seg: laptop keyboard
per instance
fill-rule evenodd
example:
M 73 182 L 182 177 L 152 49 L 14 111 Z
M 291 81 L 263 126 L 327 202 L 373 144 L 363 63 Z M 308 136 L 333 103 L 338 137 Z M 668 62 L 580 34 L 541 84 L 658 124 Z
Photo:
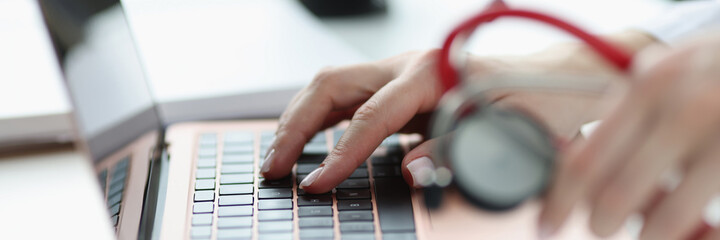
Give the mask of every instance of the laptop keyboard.
M 333 146 L 342 134 L 342 130 L 336 130 L 328 138 L 324 131 L 315 136 L 304 148 L 303 155 L 299 158 L 291 176 L 277 180 L 265 180 L 258 172 L 261 161 L 255 159 L 254 151 L 256 144 L 260 146 L 259 159 L 263 158 L 273 140 L 273 132 L 261 132 L 258 140 L 253 132 L 206 133 L 199 137 L 195 174 L 191 226 L 189 234 L 191 239 L 375 239 L 376 235 L 384 239 L 415 239 L 415 229 L 409 188 L 401 177 L 399 165 L 403 155 L 396 135 L 389 137 L 369 160 L 353 172 L 351 176 L 330 193 L 322 194 L 308 194 L 298 187 L 299 182 L 318 166 L 328 153 L 328 140 L 335 139 Z
M 100 172 L 98 176 L 103 193 L 106 198 L 107 202 L 106 202 L 111 216 L 111 220 L 114 227 L 117 227 L 120 216 L 120 208 L 126 183 L 129 161 L 129 156 L 121 160 L 109 169 L 106 169 Z

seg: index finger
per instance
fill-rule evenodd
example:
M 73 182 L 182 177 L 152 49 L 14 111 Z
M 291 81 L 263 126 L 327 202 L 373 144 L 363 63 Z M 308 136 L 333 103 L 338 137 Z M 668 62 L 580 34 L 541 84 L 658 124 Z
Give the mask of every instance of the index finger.
M 261 168 L 262 175 L 269 179 L 281 178 L 289 174 L 296 160 L 302 152 L 304 146 L 322 126 L 331 111 L 351 107 L 367 99 L 376 91 L 393 78 L 390 70 L 385 66 L 375 63 L 365 63 L 345 67 L 329 69 L 320 72 L 309 86 L 302 90 L 294 99 L 280 118 L 275 140 L 271 145 Z
M 352 174 L 353 170 L 364 162 L 384 139 L 404 126 L 415 114 L 433 109 L 439 97 L 437 83 L 431 78 L 427 78 L 431 83 L 415 81 L 392 81 L 360 107 L 353 117 L 348 128 L 340 139 L 337 145 L 320 167 L 307 176 L 299 186 L 309 193 L 317 193 L 328 192 Z

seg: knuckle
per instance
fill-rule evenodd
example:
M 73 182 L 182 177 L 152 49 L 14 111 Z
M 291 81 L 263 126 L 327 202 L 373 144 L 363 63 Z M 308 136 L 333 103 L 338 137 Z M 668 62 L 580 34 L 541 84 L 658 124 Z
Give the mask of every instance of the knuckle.
M 379 128 L 384 136 L 390 136 L 390 129 L 387 124 L 387 122 L 380 118 L 382 114 L 381 111 L 382 111 L 378 102 L 374 99 L 370 99 L 359 108 L 358 109 L 353 116 L 352 121 L 365 123 L 367 125 L 372 125 L 370 126 Z M 380 123 L 379 126 L 372 126 L 376 123 Z
M 311 82 L 310 85 L 311 88 L 319 89 L 326 88 L 331 88 L 341 79 L 339 72 L 336 67 L 325 67 L 317 73 Z
M 357 109 L 354 115 L 352 120 L 358 121 L 362 121 L 367 122 L 376 120 L 376 119 L 379 115 L 380 107 L 378 102 L 372 99 L 370 99 L 360 107 Z
M 441 51 L 440 49 L 430 49 L 419 54 L 418 56 L 418 60 L 421 62 L 436 62 L 438 59 L 440 55 Z

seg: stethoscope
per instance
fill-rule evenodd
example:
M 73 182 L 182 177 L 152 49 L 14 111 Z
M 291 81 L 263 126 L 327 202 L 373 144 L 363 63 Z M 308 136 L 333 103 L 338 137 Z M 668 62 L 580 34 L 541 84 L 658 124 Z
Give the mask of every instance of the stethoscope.
M 557 152 L 551 132 L 532 115 L 517 109 L 503 108 L 492 104 L 487 96 L 490 91 L 512 89 L 535 91 L 570 91 L 602 94 L 607 87 L 604 80 L 583 79 L 581 85 L 574 79 L 557 76 L 543 76 L 512 74 L 496 74 L 471 83 L 468 79 L 475 78 L 460 71 L 463 60 L 457 42 L 464 42 L 479 25 L 501 17 L 516 17 L 529 19 L 545 23 L 565 31 L 579 38 L 621 71 L 627 71 L 631 63 L 631 56 L 605 41 L 565 21 L 539 12 L 509 8 L 502 0 L 495 0 L 484 11 L 462 23 L 451 32 L 443 44 L 438 63 L 438 73 L 445 93 L 434 115 L 431 132 L 433 137 L 440 140 L 432 159 L 435 165 L 433 180 L 424 187 L 426 205 L 431 208 L 439 207 L 442 197 L 442 189 L 453 183 L 468 201 L 482 208 L 492 210 L 504 210 L 512 208 L 532 197 L 543 192 L 552 173 Z

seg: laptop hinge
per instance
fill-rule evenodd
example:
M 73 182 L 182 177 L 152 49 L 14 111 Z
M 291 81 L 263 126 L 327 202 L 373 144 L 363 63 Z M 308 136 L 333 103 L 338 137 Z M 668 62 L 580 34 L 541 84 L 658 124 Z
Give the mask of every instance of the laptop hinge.
M 140 225 L 140 230 L 138 234 L 138 239 L 142 240 L 151 239 L 158 239 L 160 234 L 161 227 L 167 189 L 169 164 L 169 155 L 167 149 L 168 144 L 164 143 L 164 134 L 160 134 L 159 144 L 154 147 L 150 155 L 148 178 L 145 190 L 145 196 L 143 202 L 143 207 Z

